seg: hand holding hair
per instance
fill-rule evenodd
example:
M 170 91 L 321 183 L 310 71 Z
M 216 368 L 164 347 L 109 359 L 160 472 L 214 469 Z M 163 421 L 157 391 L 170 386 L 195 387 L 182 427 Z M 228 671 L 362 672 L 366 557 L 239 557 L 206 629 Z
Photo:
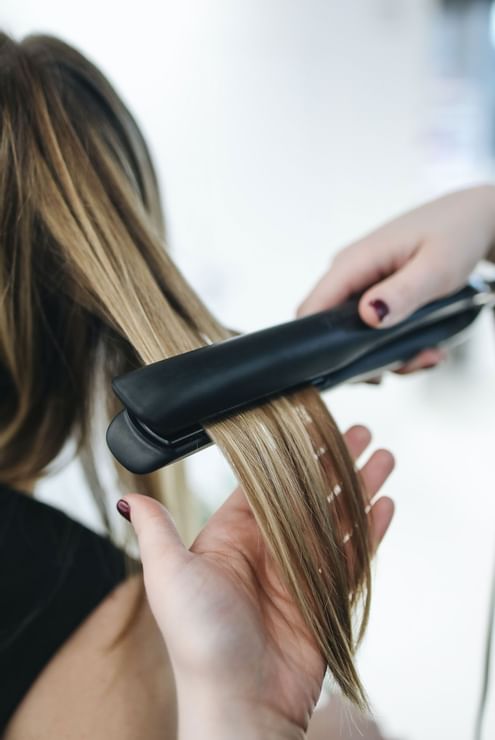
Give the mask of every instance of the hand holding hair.
M 148 599 L 167 646 L 174 670 L 178 699 L 180 740 L 192 738 L 303 738 L 319 695 L 326 665 L 280 575 L 259 531 L 250 507 L 241 489 L 237 489 L 210 519 L 189 550 L 184 547 L 170 516 L 161 504 L 147 497 L 131 494 L 118 504 L 119 511 L 130 518 L 138 538 Z M 387 450 L 377 450 L 360 471 L 364 494 L 363 506 L 368 513 L 372 550 L 376 550 L 392 519 L 394 503 L 387 497 L 375 498 L 393 468 L 393 457 Z M 355 426 L 345 434 L 346 443 L 353 460 L 359 457 L 369 444 L 371 434 L 363 427 Z M 334 505 L 334 496 L 329 493 L 329 507 Z
M 362 296 L 359 307 L 361 319 L 374 328 L 389 327 L 406 318 L 420 306 L 455 291 L 464 284 L 478 261 L 487 257 L 495 242 L 495 186 L 485 185 L 456 192 L 430 202 L 399 217 L 345 248 L 337 254 L 328 270 L 299 308 L 298 315 L 302 316 L 329 308 L 343 301 L 353 293 L 369 288 Z M 416 370 L 437 364 L 444 356 L 444 352 L 435 347 L 424 351 L 403 368 L 403 372 Z

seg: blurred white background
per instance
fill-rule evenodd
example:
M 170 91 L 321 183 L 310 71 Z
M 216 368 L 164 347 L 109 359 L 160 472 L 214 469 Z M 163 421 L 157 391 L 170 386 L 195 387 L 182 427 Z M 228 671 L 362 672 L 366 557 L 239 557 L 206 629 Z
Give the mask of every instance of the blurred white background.
M 171 249 L 186 275 L 227 325 L 250 331 L 288 318 L 339 247 L 399 212 L 441 191 L 493 177 L 495 73 L 495 14 L 488 0 L 440 3 L 434 0 L 249 0 L 204 0 L 68 3 L 61 0 L 1 0 L 0 19 L 3 28 L 18 36 L 35 31 L 53 32 L 76 45 L 104 70 L 135 114 L 151 144 L 163 188 Z M 327 402 L 342 426 L 362 421 L 374 429 L 376 444 L 391 447 L 399 464 L 385 491 L 396 500 L 398 513 L 378 556 L 371 624 L 358 662 L 386 736 L 408 740 L 465 740 L 471 736 L 480 681 L 492 561 L 495 549 L 495 489 L 493 463 L 495 455 L 495 337 L 490 316 L 481 319 L 466 347 L 456 351 L 444 366 L 410 379 L 388 378 L 381 387 L 347 387 L 328 394 Z M 232 477 L 214 449 L 191 460 L 191 474 L 199 494 L 213 508 L 228 492 Z M 73 466 L 43 486 L 40 495 L 91 523 L 92 513 Z M 495 684 L 484 736 L 495 736 Z

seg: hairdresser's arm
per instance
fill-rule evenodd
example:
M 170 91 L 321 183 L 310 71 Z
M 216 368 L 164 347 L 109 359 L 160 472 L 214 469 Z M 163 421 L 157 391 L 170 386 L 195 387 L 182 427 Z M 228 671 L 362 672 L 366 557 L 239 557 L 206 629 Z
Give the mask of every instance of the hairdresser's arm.
M 294 740 L 304 740 L 307 736 L 302 728 L 273 709 L 218 692 L 212 686 L 211 691 L 200 686 L 197 691 L 191 690 L 186 691 L 182 703 L 179 693 L 179 740 L 234 740 Z M 331 740 L 327 734 L 326 740 Z
M 453 193 L 424 205 L 394 220 L 339 252 L 328 270 L 301 306 L 298 315 L 305 315 L 332 307 L 344 300 L 351 294 L 368 288 L 360 300 L 359 309 L 362 319 L 371 326 L 379 328 L 391 326 L 405 318 L 421 305 L 454 291 L 463 285 L 479 260 L 487 258 L 495 262 L 495 186 L 485 185 Z M 436 349 L 429 349 L 417 357 L 410 369 L 428 366 L 439 361 L 444 353 Z
M 312 719 L 305 740 L 388 740 L 383 735 L 379 727 L 371 716 L 363 714 L 357 710 L 339 694 L 332 694 L 327 702 L 319 709 L 315 713 Z
M 118 509 L 130 518 L 137 533 L 149 603 L 167 646 L 176 679 L 180 740 L 268 739 L 287 740 L 303 738 L 320 692 L 325 669 L 324 661 L 260 536 L 254 517 L 242 491 L 237 489 L 207 523 L 189 551 L 184 547 L 168 513 L 157 501 L 136 494 L 126 495 L 127 509 Z M 366 502 L 374 501 L 369 513 L 371 546 L 376 549 L 391 520 L 393 509 L 390 499 L 375 496 L 393 468 L 393 458 L 386 450 L 374 452 L 361 471 Z M 354 459 L 361 455 L 370 441 L 369 432 L 362 427 L 353 427 L 346 435 L 347 446 Z

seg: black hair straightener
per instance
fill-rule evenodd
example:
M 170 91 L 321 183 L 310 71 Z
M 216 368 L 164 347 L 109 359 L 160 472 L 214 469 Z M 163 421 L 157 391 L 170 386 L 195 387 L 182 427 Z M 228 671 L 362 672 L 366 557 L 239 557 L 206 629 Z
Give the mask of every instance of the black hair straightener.
M 465 330 L 479 314 L 484 305 L 495 303 L 494 285 L 475 277 L 464 288 L 453 294 L 422 307 L 406 320 L 391 328 L 371 329 L 358 317 L 358 296 L 333 309 L 249 334 L 242 335 L 149 365 L 114 379 L 113 389 L 125 407 L 113 420 L 107 431 L 107 443 L 115 458 L 132 473 L 146 474 L 213 444 L 203 425 L 309 384 L 321 392 L 346 381 L 364 379 L 409 360 L 424 348 L 437 346 Z

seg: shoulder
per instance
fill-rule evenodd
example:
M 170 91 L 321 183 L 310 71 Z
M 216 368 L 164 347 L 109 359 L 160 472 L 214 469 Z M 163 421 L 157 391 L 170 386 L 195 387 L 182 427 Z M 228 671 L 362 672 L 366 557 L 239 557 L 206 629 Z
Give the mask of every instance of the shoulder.
M 118 586 L 91 614 L 71 636 L 43 670 L 17 709 L 8 726 L 3 740 L 77 740 L 90 737 L 94 740 L 133 740 L 137 737 L 160 740 L 175 736 L 175 692 L 172 673 L 164 643 L 145 599 L 142 578 L 138 574 Z M 163 730 L 170 727 L 170 734 Z
M 8 722 L 5 738 L 28 740 L 87 737 L 124 740 L 134 722 L 150 720 L 158 714 L 163 728 L 165 714 L 169 717 L 170 673 L 166 650 L 145 599 L 142 579 L 139 573 L 130 578 L 125 576 L 132 564 L 124 553 L 108 539 L 83 526 L 62 512 L 27 495 L 0 487 L 0 584 L 4 607 L 0 614 L 0 681 L 4 687 L 0 701 L 0 716 L 3 726 Z M 132 737 L 155 737 L 148 730 L 127 735 Z

